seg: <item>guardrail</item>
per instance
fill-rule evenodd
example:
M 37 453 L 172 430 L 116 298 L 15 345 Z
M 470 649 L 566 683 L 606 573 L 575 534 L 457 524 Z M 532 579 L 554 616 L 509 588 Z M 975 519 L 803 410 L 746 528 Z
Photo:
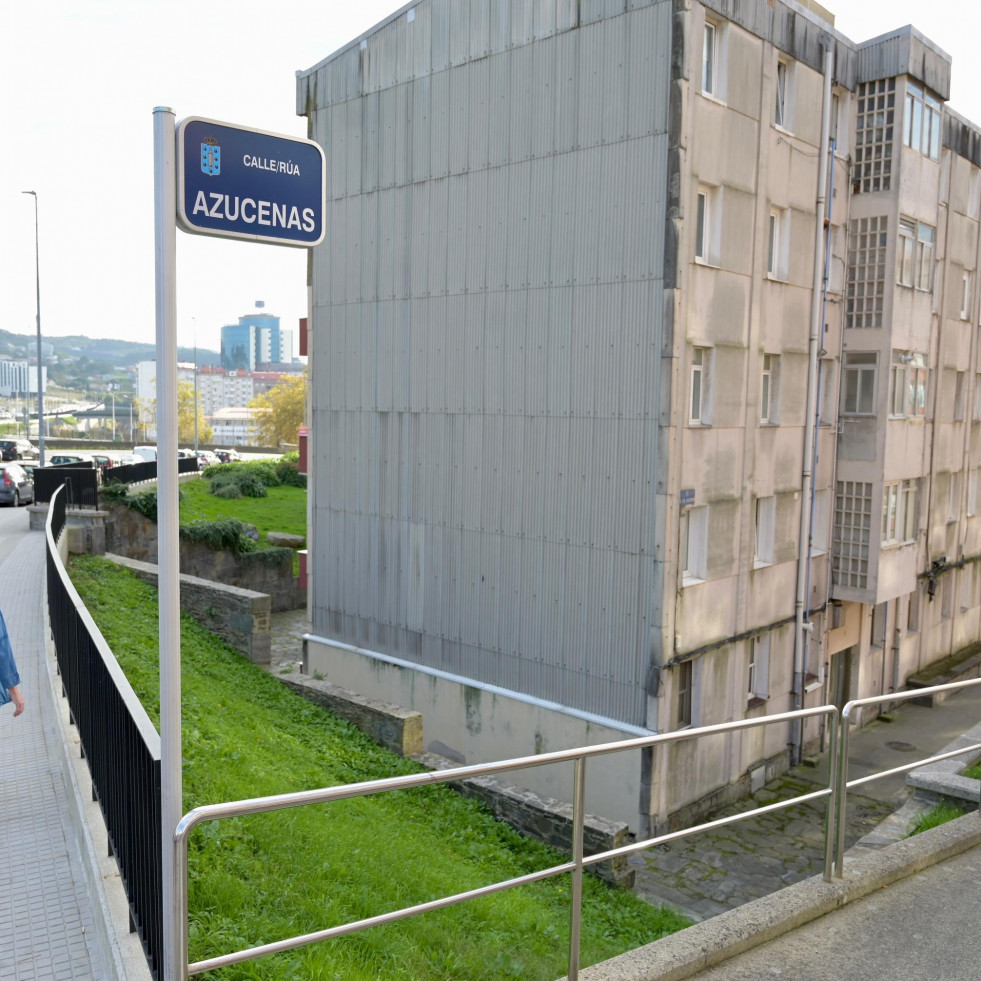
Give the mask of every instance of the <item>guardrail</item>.
M 157 462 L 153 460 L 134 464 L 128 464 L 106 469 L 103 474 L 103 483 L 109 483 L 113 482 L 127 484 L 156 479 L 157 475 Z M 178 462 L 178 473 L 180 474 L 199 471 L 197 458 L 179 457 Z
M 63 690 L 92 779 L 93 793 L 101 808 L 129 904 L 131 922 L 140 935 L 151 970 L 159 973 L 163 955 L 160 795 L 160 739 L 144 709 L 67 575 L 58 550 L 57 538 L 65 523 L 65 486 L 53 492 L 46 522 L 48 616 Z
M 186 814 L 175 829 L 174 886 L 178 947 L 170 964 L 176 965 L 175 977 L 183 981 L 193 975 L 396 921 L 561 874 L 571 873 L 571 920 L 568 980 L 576 981 L 578 974 L 583 869 L 617 857 L 808 801 L 828 798 L 824 864 L 825 882 L 832 878 L 833 817 L 835 813 L 838 708 L 829 705 L 745 720 L 509 760 L 315 790 L 198 807 Z M 572 859 L 530 874 L 349 923 L 195 962 L 188 963 L 188 841 L 191 831 L 202 822 L 347 799 L 563 762 L 574 764 Z M 748 811 L 587 856 L 583 846 L 586 762 L 594 757 L 821 715 L 829 717 L 832 761 L 828 787 Z
M 890 776 L 911 771 L 927 764 L 952 758 L 969 753 L 981 751 L 981 743 L 973 744 L 958 750 L 929 757 L 901 766 L 867 775 L 851 781 L 847 780 L 848 758 L 849 722 L 854 712 L 864 706 L 904 701 L 938 693 L 955 691 L 981 684 L 981 678 L 849 701 L 842 710 L 840 732 L 839 766 L 836 776 L 837 784 L 835 824 L 837 828 L 835 877 L 843 877 L 844 851 L 844 826 L 847 791 L 867 783 Z

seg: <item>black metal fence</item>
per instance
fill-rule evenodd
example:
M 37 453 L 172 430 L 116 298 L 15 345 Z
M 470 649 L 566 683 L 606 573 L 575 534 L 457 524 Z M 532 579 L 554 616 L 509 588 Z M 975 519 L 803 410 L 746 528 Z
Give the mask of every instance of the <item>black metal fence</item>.
M 157 476 L 157 461 L 147 461 L 141 463 L 124 465 L 107 469 L 103 474 L 103 481 L 107 483 L 114 482 L 128 484 L 148 480 L 155 480 Z M 190 458 L 180 457 L 178 461 L 178 473 L 198 472 L 198 462 L 196 458 Z
M 34 489 L 34 499 L 36 503 L 48 503 L 57 489 L 64 484 L 66 488 L 66 505 L 72 507 L 96 508 L 98 504 L 99 473 L 94 464 L 82 462 L 63 464 L 34 469 L 33 473 Z
M 132 928 L 139 933 L 152 972 L 158 977 L 162 963 L 162 914 L 160 738 L 105 641 L 71 583 L 58 552 L 57 539 L 66 521 L 65 503 L 66 491 L 55 490 L 50 500 L 47 528 L 47 577 L 49 617 L 63 689 L 93 781 L 93 790 L 107 825 L 109 840 L 128 898 Z

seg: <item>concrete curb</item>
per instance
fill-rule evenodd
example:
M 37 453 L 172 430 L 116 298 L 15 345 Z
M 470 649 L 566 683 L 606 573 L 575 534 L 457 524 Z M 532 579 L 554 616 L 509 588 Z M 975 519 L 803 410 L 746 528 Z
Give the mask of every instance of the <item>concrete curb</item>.
M 981 844 L 981 821 L 975 812 L 861 858 L 845 862 L 844 877 L 825 884 L 821 876 L 814 876 L 660 940 L 580 971 L 581 981 L 681 981 L 734 956 L 780 936 L 868 894 Z

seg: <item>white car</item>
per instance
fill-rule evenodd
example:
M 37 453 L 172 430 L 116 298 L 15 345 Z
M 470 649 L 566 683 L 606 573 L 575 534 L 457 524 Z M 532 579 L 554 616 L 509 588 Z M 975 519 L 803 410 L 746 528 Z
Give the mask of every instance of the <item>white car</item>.
M 198 464 L 199 470 L 202 470 L 209 466 L 218 464 L 221 462 L 217 456 L 211 451 L 202 449 L 198 451 Z

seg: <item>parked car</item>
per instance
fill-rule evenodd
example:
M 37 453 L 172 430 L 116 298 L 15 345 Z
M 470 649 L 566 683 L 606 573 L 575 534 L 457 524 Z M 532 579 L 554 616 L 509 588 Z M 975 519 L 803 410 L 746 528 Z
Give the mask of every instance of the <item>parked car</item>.
M 217 464 L 221 462 L 214 452 L 207 450 L 199 450 L 198 455 L 198 466 L 199 470 L 202 470 L 209 466 Z
M 0 465 L 0 502 L 16 507 L 20 505 L 34 502 L 34 488 L 33 481 L 19 464 L 11 462 Z
M 157 446 L 147 446 L 135 446 L 133 452 L 135 456 L 139 457 L 141 462 L 157 461 Z
M 86 463 L 92 463 L 93 461 L 89 455 L 85 454 L 70 452 L 59 452 L 51 455 L 46 462 L 51 466 Z
M 4 461 L 10 460 L 27 459 L 37 459 L 39 454 L 37 448 L 26 439 L 20 438 L 13 438 L 0 440 L 0 454 Z
M 233 462 L 241 460 L 241 457 L 234 448 L 230 448 L 228 449 L 219 449 L 215 451 L 215 454 L 218 458 L 220 462 L 225 463 Z

